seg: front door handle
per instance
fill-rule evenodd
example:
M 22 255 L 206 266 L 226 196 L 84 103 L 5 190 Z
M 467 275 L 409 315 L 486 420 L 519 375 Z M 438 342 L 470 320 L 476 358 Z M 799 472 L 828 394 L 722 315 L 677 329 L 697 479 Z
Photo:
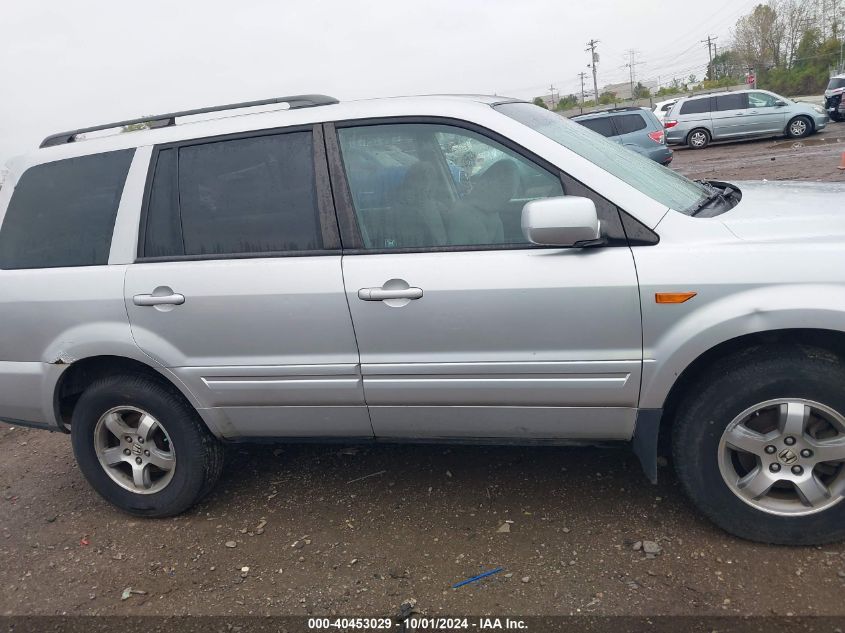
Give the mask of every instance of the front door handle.
M 146 294 L 135 295 L 132 300 L 136 306 L 157 306 L 164 305 L 175 306 L 185 304 L 185 299 L 184 295 L 177 293 L 171 293 L 162 295 Z
M 417 300 L 423 297 L 423 289 L 414 287 L 395 289 L 386 289 L 379 287 L 374 288 L 361 288 L 358 292 L 358 298 L 365 301 L 381 301 L 395 299 Z

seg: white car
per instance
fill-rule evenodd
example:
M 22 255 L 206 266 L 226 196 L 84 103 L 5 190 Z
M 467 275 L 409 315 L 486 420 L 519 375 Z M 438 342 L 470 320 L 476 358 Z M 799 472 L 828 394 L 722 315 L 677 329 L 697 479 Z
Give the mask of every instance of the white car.
M 678 97 L 674 99 L 668 100 L 655 103 L 653 112 L 660 122 L 662 123 L 665 121 L 665 117 L 674 105 L 678 101 Z

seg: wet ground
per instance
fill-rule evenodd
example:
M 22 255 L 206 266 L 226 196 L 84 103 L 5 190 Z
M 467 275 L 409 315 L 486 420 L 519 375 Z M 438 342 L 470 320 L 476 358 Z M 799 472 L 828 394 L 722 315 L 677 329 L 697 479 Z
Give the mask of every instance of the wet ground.
M 390 616 L 409 597 L 427 614 L 835 615 L 845 613 L 845 544 L 802 548 L 764 546 L 736 539 L 710 525 L 688 504 L 669 468 L 661 468 L 659 486 L 649 485 L 626 449 L 446 447 L 438 446 L 232 446 L 221 483 L 206 501 L 186 515 L 168 520 L 137 520 L 112 509 L 89 488 L 74 464 L 67 436 L 0 425 L 0 615 L 23 614 L 234 615 L 262 614 Z M 767 140 L 676 152 L 675 168 L 692 177 L 731 180 L 769 179 L 844 180 L 837 168 L 845 145 L 845 123 L 800 143 Z M 501 572 L 454 590 L 452 584 L 500 566 Z M 635 547 L 636 541 L 654 541 L 660 552 L 651 557 Z
M 738 180 L 792 180 L 845 182 L 845 171 L 836 169 L 841 165 L 845 151 L 845 123 L 830 123 L 821 133 L 799 140 L 771 139 L 711 145 L 703 150 L 676 148 L 672 167 L 686 176 L 697 179 Z

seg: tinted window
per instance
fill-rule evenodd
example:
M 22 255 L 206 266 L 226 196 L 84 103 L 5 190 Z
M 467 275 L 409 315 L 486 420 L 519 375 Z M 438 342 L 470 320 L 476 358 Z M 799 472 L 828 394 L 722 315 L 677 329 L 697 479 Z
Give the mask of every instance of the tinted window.
M 192 145 L 160 152 L 150 196 L 144 254 L 148 256 L 234 254 L 313 250 L 323 248 L 317 208 L 311 132 L 297 132 Z
M 116 214 L 134 150 L 124 150 L 57 161 L 32 167 L 23 174 L 11 198 L 0 233 L 0 268 L 11 269 L 107 265 Z
M 646 122 L 641 114 L 628 114 L 626 115 L 617 115 L 613 117 L 619 135 L 635 132 L 646 128 Z
M 828 85 L 826 90 L 833 90 L 845 87 L 845 78 L 831 78 Z
M 710 101 L 712 100 L 708 97 L 704 98 L 698 99 L 692 99 L 683 103 L 680 110 L 680 114 L 698 114 L 710 112 L 711 108 Z
M 716 105 L 716 111 L 725 111 L 741 109 L 746 109 L 748 106 L 748 98 L 746 93 L 738 93 L 736 94 L 722 95 L 715 97 Z
M 616 132 L 613 127 L 610 117 L 599 118 L 580 120 L 575 121 L 591 130 L 600 134 L 606 137 L 610 137 L 616 135 Z
M 394 124 L 339 129 L 338 134 L 355 210 L 365 247 L 375 249 L 453 246 L 527 244 L 520 227 L 522 206 L 529 200 L 563 195 L 559 178 L 492 140 L 462 128 L 431 124 Z

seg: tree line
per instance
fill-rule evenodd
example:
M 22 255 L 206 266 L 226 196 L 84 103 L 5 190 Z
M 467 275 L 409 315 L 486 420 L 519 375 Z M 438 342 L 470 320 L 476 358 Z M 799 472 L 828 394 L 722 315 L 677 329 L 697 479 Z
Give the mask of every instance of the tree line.
M 663 97 L 686 92 L 694 87 L 706 90 L 746 83 L 748 74 L 755 74 L 758 87 L 787 95 L 817 94 L 823 91 L 832 73 L 845 72 L 843 64 L 843 37 L 845 33 L 845 0 L 769 0 L 756 6 L 747 14 L 739 18 L 732 32 L 730 45 L 722 50 L 707 66 L 705 78 L 701 82 L 694 74 L 684 80 L 675 79 L 652 95 L 647 87 L 639 83 L 635 89 L 635 98 Z M 562 96 L 555 106 L 556 110 L 568 110 L 579 106 L 580 98 L 574 94 Z M 617 95 L 606 91 L 599 96 L 598 105 L 606 105 L 618 102 Z M 548 107 L 541 97 L 535 97 L 534 104 Z M 594 106 L 596 101 L 586 101 L 585 106 Z

